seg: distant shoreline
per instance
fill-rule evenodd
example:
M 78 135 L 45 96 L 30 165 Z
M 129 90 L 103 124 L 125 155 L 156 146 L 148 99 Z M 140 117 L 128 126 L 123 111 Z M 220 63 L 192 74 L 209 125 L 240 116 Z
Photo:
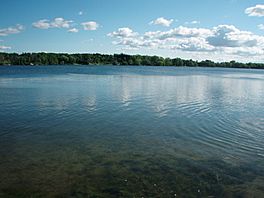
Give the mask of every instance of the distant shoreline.
M 258 68 L 240 67 L 220 67 L 214 66 L 216 67 L 200 66 L 170 66 L 162 65 L 164 66 L 142 65 L 121 65 L 103 64 L 105 65 L 100 64 L 94 65 L 96 64 L 85 65 L 67 64 L 61 65 L 63 64 L 59 64 L 57 65 L 0 65 L 0 69 L 2 67 L 11 67 L 9 68 L 16 67 L 21 67 L 26 68 L 31 67 L 29 68 L 48 67 L 86 67 L 108 67 L 106 66 L 113 67 L 147 67 L 154 67 L 173 68 L 197 68 L 220 69 L 233 69 L 250 70 L 264 70 L 264 68 Z
M 214 62 L 210 60 L 199 61 L 191 60 L 193 59 L 188 60 L 179 58 L 165 58 L 157 56 L 134 55 L 120 54 L 109 55 L 105 54 L 78 54 L 56 53 L 25 53 L 21 54 L 13 53 L 0 53 L 0 66 L 41 66 L 58 65 L 95 66 L 103 65 L 116 66 L 157 66 L 180 67 L 201 67 L 224 68 L 230 68 L 253 69 L 264 69 L 264 63 L 242 63 L 234 61 L 226 62 Z

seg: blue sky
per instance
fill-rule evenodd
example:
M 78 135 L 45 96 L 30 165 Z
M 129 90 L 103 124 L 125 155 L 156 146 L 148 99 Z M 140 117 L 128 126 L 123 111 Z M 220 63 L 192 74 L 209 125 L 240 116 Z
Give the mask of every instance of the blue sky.
M 238 60 L 244 62 L 253 61 L 264 62 L 264 5 L 263 0 L 159 0 L 47 0 L 43 1 L 37 0 L 0 0 L 0 50 L 7 52 L 58 52 L 81 53 L 106 53 L 110 54 L 117 53 L 159 55 L 166 57 L 178 57 L 192 59 L 209 59 L 220 61 Z

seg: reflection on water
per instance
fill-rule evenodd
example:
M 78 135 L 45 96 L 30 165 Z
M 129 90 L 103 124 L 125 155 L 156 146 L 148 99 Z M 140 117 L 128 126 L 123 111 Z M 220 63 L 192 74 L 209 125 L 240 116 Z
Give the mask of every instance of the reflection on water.
M 0 176 L 0 197 L 122 197 L 235 197 L 264 197 L 264 165 L 264 71 L 231 69 L 136 67 L 66 67 L 0 67 L 0 127 Z

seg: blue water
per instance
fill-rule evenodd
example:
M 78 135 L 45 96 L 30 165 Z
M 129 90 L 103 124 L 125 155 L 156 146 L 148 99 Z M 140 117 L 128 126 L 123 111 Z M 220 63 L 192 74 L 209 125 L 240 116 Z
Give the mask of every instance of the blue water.
M 112 66 L 13 66 L 11 67 L 0 67 L 0 184 L 0 197 L 173 197 L 264 197 L 264 70 L 223 69 L 219 68 L 196 68 Z

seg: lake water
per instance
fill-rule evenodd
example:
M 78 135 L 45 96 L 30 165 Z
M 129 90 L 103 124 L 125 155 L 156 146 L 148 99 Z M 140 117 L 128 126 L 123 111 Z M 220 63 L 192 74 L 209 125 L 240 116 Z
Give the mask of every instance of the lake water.
M 0 197 L 161 197 L 264 197 L 264 70 L 253 70 L 206 68 L 142 67 L 84 66 L 66 66 L 24 67 L 0 67 Z

